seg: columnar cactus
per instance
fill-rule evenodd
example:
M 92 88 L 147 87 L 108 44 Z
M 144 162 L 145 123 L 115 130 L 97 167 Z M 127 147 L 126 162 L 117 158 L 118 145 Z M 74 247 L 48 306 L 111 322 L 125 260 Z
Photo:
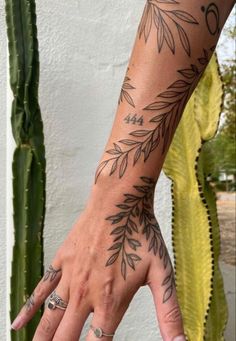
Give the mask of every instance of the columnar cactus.
M 177 293 L 183 314 L 184 326 L 189 340 L 202 341 L 220 341 L 224 340 L 223 334 L 227 320 L 227 308 L 223 285 L 223 281 L 218 262 L 220 247 L 219 225 L 217 217 L 216 198 L 207 178 L 210 172 L 210 160 L 206 156 L 207 141 L 213 138 L 217 131 L 222 104 L 222 83 L 220 77 L 216 55 L 214 55 L 211 60 L 191 98 L 187 105 L 168 152 L 163 169 L 165 173 L 172 181 L 172 195 L 173 205 L 172 222 L 172 238 L 174 255 L 176 278 Z
M 37 35 L 35 0 L 6 0 L 6 17 L 9 53 L 10 75 L 10 83 L 14 98 L 12 104 L 11 118 L 13 135 L 17 146 L 14 153 L 13 162 L 13 210 L 15 243 L 13 253 L 11 284 L 11 320 L 13 320 L 41 277 L 43 270 L 43 248 L 42 237 L 45 208 L 45 156 L 42 119 L 38 99 L 39 69 L 39 59 Z M 35 328 L 41 315 L 40 310 L 31 323 L 22 331 L 12 334 L 12 340 L 23 341 L 32 340 Z

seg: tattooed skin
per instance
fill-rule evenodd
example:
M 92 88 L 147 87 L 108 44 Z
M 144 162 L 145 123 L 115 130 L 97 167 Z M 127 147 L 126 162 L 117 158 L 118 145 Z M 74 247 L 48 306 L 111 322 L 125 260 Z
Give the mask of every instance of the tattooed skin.
M 45 273 L 44 278 L 43 276 L 43 281 L 45 281 L 49 279 L 49 281 L 53 281 L 56 278 L 57 274 L 62 270 L 60 269 L 56 270 L 56 268 L 55 270 L 51 264 Z
M 120 98 L 119 96 L 118 104 L 120 104 L 124 100 L 128 103 L 133 107 L 135 107 L 134 101 L 129 93 L 129 91 L 134 89 L 136 88 L 129 83 L 130 79 L 129 77 L 125 76 L 125 78 L 121 89 Z
M 144 35 L 145 44 L 149 37 L 152 27 L 155 26 L 157 33 L 157 42 L 158 52 L 160 53 L 165 43 L 174 55 L 175 53 L 175 49 L 176 43 L 175 43 L 173 31 L 177 30 L 180 42 L 184 50 L 189 57 L 191 55 L 191 51 L 189 39 L 187 34 L 182 24 L 198 24 L 195 18 L 190 14 L 185 11 L 177 9 L 167 9 L 167 5 L 164 10 L 162 7 L 163 4 L 168 5 L 179 5 L 179 2 L 172 0 L 147 0 L 138 30 L 140 39 Z
M 202 6 L 201 9 L 205 14 L 205 19 L 208 30 L 211 35 L 219 34 L 220 33 L 219 20 L 219 10 L 216 4 L 215 3 L 211 3 L 206 7 Z
M 168 87 L 167 90 L 157 95 L 156 100 L 142 109 L 153 112 L 155 115 L 148 121 L 154 125 L 153 129 L 143 129 L 135 130 L 129 133 L 130 137 L 131 138 L 119 140 L 117 143 L 113 143 L 114 148 L 105 152 L 113 156 L 100 163 L 96 171 L 95 178 L 95 184 L 104 168 L 111 164 L 110 176 L 118 170 L 119 170 L 119 178 L 122 178 L 128 166 L 128 161 L 131 156 L 133 157 L 133 167 L 143 154 L 144 162 L 145 162 L 153 151 L 162 143 L 162 154 L 165 153 L 180 119 L 186 103 L 188 100 L 192 91 L 195 87 L 205 68 L 209 61 L 210 57 L 209 52 L 203 48 L 203 55 L 198 60 L 198 65 L 191 64 L 189 68 L 181 69 L 177 71 L 181 78 L 177 80 Z M 216 46 L 212 46 L 209 51 L 213 52 Z
M 138 125 L 142 126 L 144 122 L 143 116 L 137 117 L 137 114 L 128 114 L 124 119 L 125 123 L 128 124 Z
M 34 300 L 34 291 L 32 294 L 27 300 L 25 304 L 25 307 L 27 311 L 30 311 L 33 307 L 35 303 Z
M 121 263 L 121 273 L 124 279 L 126 279 L 127 273 L 127 266 L 135 270 L 135 263 L 141 260 L 141 257 L 136 252 L 138 248 L 142 246 L 138 238 L 138 234 L 142 234 L 145 235 L 148 245 L 148 251 L 153 253 L 156 257 L 158 255 L 163 261 L 164 270 L 170 262 L 169 256 L 160 230 L 159 225 L 152 210 L 155 184 L 155 182 L 152 178 L 146 177 L 140 177 L 142 184 L 133 186 L 137 193 L 138 194 L 124 194 L 125 200 L 116 206 L 120 211 L 114 215 L 107 217 L 106 220 L 110 221 L 113 226 L 112 232 L 109 234 L 114 237 L 113 244 L 107 251 L 112 251 L 112 254 L 106 262 L 106 266 L 109 266 L 119 259 Z M 172 294 L 174 283 L 174 276 L 172 266 L 171 270 L 167 277 L 163 281 L 162 285 L 167 287 L 163 298 L 163 302 L 166 302 Z

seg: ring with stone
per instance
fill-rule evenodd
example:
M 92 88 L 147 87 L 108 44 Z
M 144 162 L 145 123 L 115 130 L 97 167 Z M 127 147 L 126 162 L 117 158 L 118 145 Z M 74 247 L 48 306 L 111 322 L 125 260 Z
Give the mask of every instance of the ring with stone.
M 116 334 L 108 334 L 103 331 L 102 328 L 98 327 L 96 328 L 92 325 L 90 325 L 90 327 L 93 331 L 95 336 L 98 338 L 102 338 L 104 336 L 111 337 L 115 335 Z
M 67 308 L 68 303 L 63 300 L 56 292 L 55 289 L 50 296 L 49 299 L 48 304 L 48 308 L 52 310 L 56 309 L 57 308 L 64 310 Z

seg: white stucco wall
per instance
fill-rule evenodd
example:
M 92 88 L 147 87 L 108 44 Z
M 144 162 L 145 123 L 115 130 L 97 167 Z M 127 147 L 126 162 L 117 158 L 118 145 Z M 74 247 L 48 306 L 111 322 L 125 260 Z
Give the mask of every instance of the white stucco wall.
M 44 237 L 45 243 L 45 267 L 49 264 L 59 246 L 84 206 L 98 161 L 101 155 L 113 121 L 120 89 L 145 1 L 141 0 L 99 0 L 72 0 L 67 2 L 51 0 L 37 1 L 37 20 L 40 57 L 40 78 L 39 97 L 44 125 L 47 165 L 47 206 Z M 148 288 L 142 288 L 135 297 L 117 331 L 115 341 L 161 341 L 157 327 L 153 301 Z M 3 164 L 5 165 L 5 121 L 9 122 L 6 99 L 9 107 L 10 90 L 6 91 L 6 75 L 7 71 L 5 22 L 3 0 L 0 0 L 0 99 L 1 103 L 0 110 L 1 131 L 0 138 L 0 158 L 1 162 L 0 179 L 1 189 L 5 187 L 6 179 Z M 156 211 L 169 250 L 172 256 L 171 241 L 171 209 L 170 182 L 162 173 L 156 189 Z M 5 302 L 6 298 L 5 263 L 6 259 L 5 224 L 5 196 L 1 194 L 0 228 L 0 301 Z M 5 318 L 9 319 L 4 306 L 0 305 L 0 340 L 7 340 L 5 324 Z M 8 150 L 9 158 L 8 167 L 10 167 L 12 142 L 8 137 Z M 11 251 L 11 237 L 8 237 L 8 252 Z M 11 225 L 11 212 L 8 213 L 8 224 Z M 8 185 L 12 175 L 8 173 Z M 10 211 L 9 196 L 8 192 L 8 210 Z M 10 256 L 7 263 L 10 269 Z

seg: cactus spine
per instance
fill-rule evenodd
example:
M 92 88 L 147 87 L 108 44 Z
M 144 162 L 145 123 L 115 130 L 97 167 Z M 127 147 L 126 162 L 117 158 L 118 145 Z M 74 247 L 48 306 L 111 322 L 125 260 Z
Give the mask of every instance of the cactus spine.
M 43 127 L 38 99 L 39 69 L 39 59 L 36 20 L 36 9 L 34 0 L 6 0 L 5 5 L 9 54 L 10 76 L 10 84 L 14 96 L 11 115 L 12 131 L 17 146 L 14 153 L 12 169 L 13 173 L 13 210 L 15 243 L 13 250 L 13 255 L 11 285 L 11 310 L 10 314 L 11 320 L 15 318 L 22 306 L 30 295 L 42 275 L 43 269 L 43 248 L 42 237 L 45 209 L 45 169 L 46 165 L 45 158 Z M 40 310 L 34 318 L 22 331 L 12 333 L 12 341 L 32 340 L 35 329 L 41 315 Z
M 215 136 L 217 129 L 222 106 L 222 83 L 220 77 L 216 55 L 213 56 L 191 98 L 187 105 L 167 155 L 163 169 L 165 173 L 172 181 L 173 218 L 172 237 L 175 265 L 177 293 L 183 315 L 185 331 L 189 340 L 202 341 L 221 341 L 225 339 L 223 335 L 227 319 L 227 308 L 223 285 L 223 281 L 218 262 L 220 246 L 219 231 L 219 225 L 217 217 L 216 199 L 212 189 L 207 179 L 209 172 L 209 161 L 206 157 L 205 149 L 207 142 Z

